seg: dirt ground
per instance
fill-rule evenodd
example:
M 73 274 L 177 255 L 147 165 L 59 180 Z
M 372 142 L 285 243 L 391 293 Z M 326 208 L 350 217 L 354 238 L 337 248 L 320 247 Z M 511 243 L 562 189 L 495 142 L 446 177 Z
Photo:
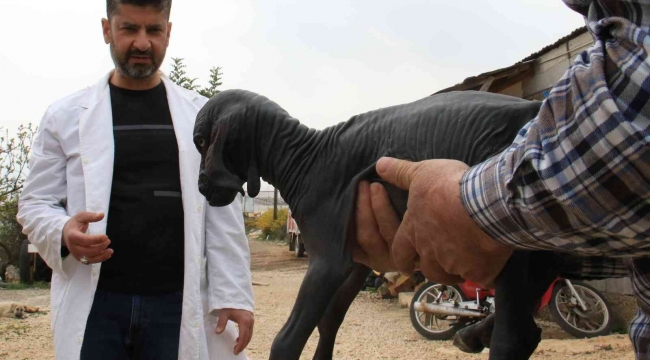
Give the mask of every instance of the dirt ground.
M 433 358 L 442 360 L 463 359 L 488 359 L 488 353 L 470 355 L 460 352 L 448 341 L 443 342 L 426 340 L 415 331 L 410 322 L 407 310 L 400 307 L 396 300 L 380 300 L 375 293 L 362 292 L 353 303 L 339 332 L 334 358 L 347 360 L 368 359 L 407 359 L 412 360 Z M 269 285 L 254 287 L 256 299 L 256 320 L 254 337 L 247 350 L 249 357 L 254 360 L 267 359 L 272 341 L 288 317 L 307 265 L 307 259 L 296 259 L 285 245 L 269 242 L 251 241 L 253 281 Z M 0 301 L 20 301 L 31 305 L 42 306 L 43 312 L 31 315 L 24 319 L 0 318 L 0 359 L 54 359 L 52 338 L 49 327 L 49 290 L 0 290 Z M 633 360 L 634 356 L 627 335 L 613 335 L 592 339 L 573 339 L 552 322 L 546 321 L 543 315 L 539 322 L 543 329 L 543 340 L 531 359 L 548 359 L 571 358 L 575 360 L 616 359 Z M 300 359 L 312 359 L 318 340 L 318 332 L 314 331 Z M 631 300 L 615 298 L 614 302 L 627 302 Z

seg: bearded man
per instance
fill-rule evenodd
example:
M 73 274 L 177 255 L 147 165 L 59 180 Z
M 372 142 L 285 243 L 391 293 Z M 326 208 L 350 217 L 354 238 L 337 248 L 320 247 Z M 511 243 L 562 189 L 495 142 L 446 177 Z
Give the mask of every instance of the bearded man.
M 169 21 L 171 0 L 107 0 L 107 18 L 102 20 L 104 41 L 109 45 L 115 68 L 95 85 L 75 93 L 51 105 L 44 115 L 30 153 L 30 172 L 20 199 L 18 218 L 30 240 L 53 271 L 51 290 L 52 324 L 57 359 L 247 359 L 242 351 L 251 339 L 254 320 L 249 251 L 239 202 L 223 208 L 209 207 L 197 188 L 200 156 L 194 147 L 192 133 L 196 114 L 207 100 L 195 92 L 179 88 L 158 71 L 169 43 L 172 25 Z

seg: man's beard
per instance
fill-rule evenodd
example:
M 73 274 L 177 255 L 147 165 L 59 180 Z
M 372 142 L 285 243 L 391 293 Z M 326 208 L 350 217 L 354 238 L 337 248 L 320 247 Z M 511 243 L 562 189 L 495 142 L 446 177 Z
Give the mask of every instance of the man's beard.
M 118 54 L 112 42 L 111 41 L 110 48 L 111 56 L 115 65 L 117 70 L 124 76 L 135 79 L 142 79 L 149 78 L 157 72 L 165 55 L 165 51 L 159 57 L 156 57 L 152 49 L 146 51 L 142 51 L 135 49 L 131 49 L 121 56 L 121 54 Z M 147 64 L 130 64 L 129 60 L 132 56 L 147 57 L 151 58 L 151 63 Z

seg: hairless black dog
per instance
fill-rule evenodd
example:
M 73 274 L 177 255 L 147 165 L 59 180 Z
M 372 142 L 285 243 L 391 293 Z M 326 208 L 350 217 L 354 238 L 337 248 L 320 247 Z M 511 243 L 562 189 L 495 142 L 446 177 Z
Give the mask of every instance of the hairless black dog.
M 232 203 L 246 181 L 249 195 L 255 197 L 260 189 L 260 177 L 275 186 L 289 205 L 302 233 L 309 256 L 309 266 L 290 316 L 273 343 L 270 358 L 277 360 L 297 360 L 311 333 L 318 326 L 320 338 L 314 359 L 331 359 L 337 332 L 350 305 L 358 293 L 370 269 L 353 261 L 351 247 L 355 237 L 355 202 L 359 180 L 379 180 L 374 168 L 379 157 L 387 156 L 414 161 L 437 158 L 456 159 L 473 166 L 498 153 L 511 143 L 523 125 L 536 116 L 541 103 L 484 92 L 454 92 L 429 97 L 407 104 L 385 108 L 354 116 L 347 121 L 320 131 L 305 127 L 275 103 L 262 96 L 244 90 L 228 90 L 214 96 L 197 115 L 193 139 L 202 156 L 199 189 L 212 206 L 223 206 Z M 496 315 L 489 359 L 528 359 L 541 339 L 532 317 L 534 303 L 559 273 L 561 258 L 549 253 L 515 253 L 496 281 Z M 407 192 L 387 186 L 391 201 L 401 215 L 406 209 Z

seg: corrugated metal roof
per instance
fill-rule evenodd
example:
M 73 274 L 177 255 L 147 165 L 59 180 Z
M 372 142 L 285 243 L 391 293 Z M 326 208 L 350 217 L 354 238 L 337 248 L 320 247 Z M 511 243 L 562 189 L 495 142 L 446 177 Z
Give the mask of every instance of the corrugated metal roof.
M 453 86 L 440 90 L 433 95 L 451 91 L 466 90 L 470 90 L 474 88 L 479 88 L 487 78 L 492 77 L 499 79 L 502 77 L 513 77 L 528 71 L 532 71 L 533 61 L 529 61 L 525 62 L 520 62 L 510 66 L 503 68 L 480 74 L 476 76 L 468 77 L 462 82 Z
M 586 25 L 573 31 L 569 34 L 559 39 L 555 42 L 530 55 L 518 62 L 510 66 L 466 78 L 463 82 L 439 91 L 434 94 L 457 90 L 465 90 L 481 86 L 481 84 L 486 78 L 515 70 L 526 71 L 536 59 L 562 44 L 580 36 L 588 31 Z
M 577 29 L 573 31 L 569 34 L 559 39 L 555 42 L 532 54 L 517 63 L 522 63 L 528 61 L 533 60 L 539 57 L 557 47 L 561 44 L 566 42 L 579 36 L 587 32 L 586 26 Z

